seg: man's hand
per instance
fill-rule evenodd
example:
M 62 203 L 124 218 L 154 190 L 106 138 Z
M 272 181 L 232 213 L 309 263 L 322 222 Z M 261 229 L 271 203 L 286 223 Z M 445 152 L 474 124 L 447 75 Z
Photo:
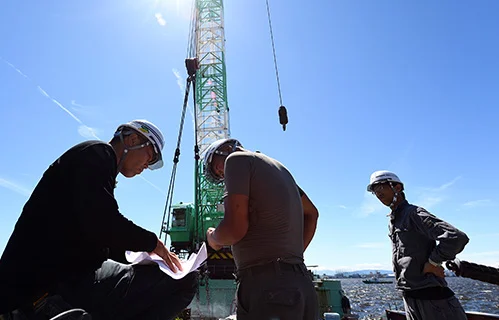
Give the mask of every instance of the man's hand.
M 438 277 L 443 278 L 445 277 L 444 270 L 445 269 L 441 266 L 435 266 L 432 264 L 428 262 L 426 262 L 424 266 L 423 272 L 424 274 L 429 273 L 431 273 Z
M 215 230 L 215 228 L 211 227 L 207 229 L 206 236 L 209 246 L 211 247 L 215 250 L 217 251 L 223 248 L 222 247 L 222 246 L 217 243 L 213 237 L 213 233 Z
M 168 250 L 160 239 L 158 239 L 157 242 L 156 248 L 154 249 L 152 253 L 154 253 L 161 257 L 171 270 L 175 273 L 177 272 L 177 269 L 181 271 L 182 271 L 182 266 L 180 261 L 178 257 L 175 253 L 169 252 Z

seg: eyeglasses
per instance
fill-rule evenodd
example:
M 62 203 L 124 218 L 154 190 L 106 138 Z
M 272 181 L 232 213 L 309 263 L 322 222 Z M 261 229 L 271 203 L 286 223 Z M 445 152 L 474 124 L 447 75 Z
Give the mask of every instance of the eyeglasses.
M 380 195 L 378 194 L 380 193 L 384 190 L 385 184 L 380 183 L 382 184 L 377 184 L 372 187 L 372 194 L 376 195 Z
M 150 146 L 152 146 L 152 155 L 151 159 L 148 164 L 148 165 L 152 165 L 156 163 L 159 159 L 159 155 L 154 144 L 149 141 L 144 142 L 144 143 L 131 147 L 127 148 L 130 150 L 135 150 L 144 148 Z
M 158 160 L 159 162 L 160 157 L 158 153 L 155 145 L 151 143 L 148 142 L 148 145 L 150 145 L 154 148 L 152 148 L 152 153 L 151 162 L 150 160 L 149 165 L 155 164 Z
M 153 152 L 153 156 L 152 154 L 151 160 L 148 165 L 152 165 L 156 163 L 156 162 L 160 160 L 160 154 L 157 148 L 158 143 L 156 143 L 154 138 L 150 138 L 155 142 L 149 141 L 151 140 L 147 137 L 141 135 L 142 137 L 147 139 L 148 140 L 138 145 L 128 147 L 125 149 L 131 150 L 135 150 L 147 147 L 148 146 L 152 146 Z M 138 133 L 132 130 L 123 130 L 115 133 L 115 136 L 120 135 L 121 135 L 121 142 L 124 143 L 123 138 L 132 134 Z

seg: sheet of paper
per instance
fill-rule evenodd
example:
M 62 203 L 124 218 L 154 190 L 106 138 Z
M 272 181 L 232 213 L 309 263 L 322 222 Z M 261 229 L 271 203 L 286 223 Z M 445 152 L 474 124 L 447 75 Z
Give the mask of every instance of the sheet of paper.
M 158 264 L 160 269 L 168 275 L 174 279 L 180 279 L 184 277 L 189 273 L 193 271 L 198 269 L 201 265 L 207 258 L 207 250 L 204 241 L 200 249 L 197 253 L 192 253 L 187 260 L 182 260 L 181 262 L 183 269 L 182 271 L 173 272 L 160 257 L 154 254 L 150 255 L 146 252 L 138 252 L 126 251 L 126 257 L 127 261 L 133 264 L 145 264 L 154 263 Z

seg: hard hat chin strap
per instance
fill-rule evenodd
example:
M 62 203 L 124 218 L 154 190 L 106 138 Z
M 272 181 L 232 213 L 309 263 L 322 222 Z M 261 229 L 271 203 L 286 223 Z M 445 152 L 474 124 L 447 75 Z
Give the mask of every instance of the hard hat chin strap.
M 227 157 L 229 155 L 237 150 L 237 148 L 241 146 L 239 143 L 235 142 L 231 143 L 233 144 L 229 144 L 230 148 L 231 146 L 230 150 L 224 151 L 218 150 L 218 149 L 213 152 L 213 154 L 214 154 Z M 213 158 L 212 156 L 211 160 L 208 165 L 210 174 L 215 178 L 213 179 L 222 180 L 223 180 L 223 177 L 219 177 L 214 174 L 212 166 Z
M 118 162 L 117 172 L 120 173 L 124 163 L 124 161 L 126 158 L 128 154 L 128 149 L 124 142 L 123 138 L 123 134 L 120 130 L 119 137 L 124 149 L 122 153 Z
M 124 162 L 127 156 L 129 151 L 133 150 L 137 150 L 145 147 L 151 145 L 150 141 L 134 146 L 128 147 L 125 143 L 123 138 L 124 136 L 122 131 L 121 130 L 118 134 L 121 142 L 123 146 L 123 151 L 118 162 L 117 171 L 117 173 L 120 173 L 122 168 L 124 164 Z
M 214 153 L 218 155 L 227 156 L 236 151 L 237 147 L 239 147 L 239 144 L 236 142 L 234 142 L 228 145 L 231 147 L 231 150 L 226 151 L 222 151 L 217 149 Z
M 398 199 L 398 196 L 399 194 L 395 189 L 392 182 L 390 181 L 388 181 L 389 184 L 394 194 L 391 204 L 390 203 L 390 207 L 393 211 L 395 209 L 395 205 Z

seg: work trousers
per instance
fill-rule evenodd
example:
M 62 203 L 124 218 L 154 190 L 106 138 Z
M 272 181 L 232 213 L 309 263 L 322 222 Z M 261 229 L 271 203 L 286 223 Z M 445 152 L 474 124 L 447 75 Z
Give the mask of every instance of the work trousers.
M 319 319 L 318 310 L 318 301 L 311 275 L 303 264 L 289 264 L 276 261 L 268 264 L 238 271 L 237 276 L 238 283 L 237 294 L 237 320 L 243 320 L 315 320 Z
M 404 297 L 404 305 L 406 313 L 406 318 L 409 320 L 467 320 L 467 317 L 463 308 L 458 300 L 455 296 L 449 298 L 437 300 L 427 300 L 415 299 L 407 297 Z
M 63 311 L 74 308 L 81 308 L 90 314 L 92 320 L 114 319 L 127 320 L 165 320 L 172 319 L 180 312 L 189 305 L 195 294 L 197 286 L 198 272 L 193 272 L 179 280 L 174 280 L 159 269 L 156 264 L 142 265 L 126 265 L 108 259 L 95 273 L 77 280 L 60 284 L 56 292 L 43 300 L 40 305 L 32 309 L 21 309 L 12 313 L 15 320 L 46 320 L 51 318 Z M 79 314 L 74 316 L 64 317 L 65 320 L 78 320 L 82 318 Z

